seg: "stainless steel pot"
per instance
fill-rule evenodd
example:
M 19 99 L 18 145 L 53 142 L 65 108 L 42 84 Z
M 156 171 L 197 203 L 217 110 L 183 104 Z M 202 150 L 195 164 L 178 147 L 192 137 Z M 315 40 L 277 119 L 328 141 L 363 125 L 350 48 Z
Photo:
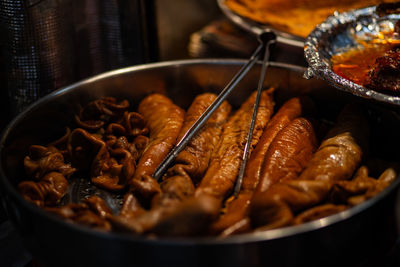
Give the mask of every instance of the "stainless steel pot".
M 153 238 L 123 234 L 102 232 L 66 222 L 25 201 L 14 187 L 23 176 L 22 160 L 30 144 L 44 143 L 71 121 L 76 104 L 104 95 L 127 97 L 135 105 L 147 94 L 157 92 L 166 94 L 184 108 L 188 107 L 194 96 L 205 91 L 219 92 L 245 62 L 240 60 L 187 60 L 137 66 L 108 72 L 61 89 L 37 101 L 12 121 L 4 132 L 0 142 L 0 186 L 8 214 L 23 237 L 26 245 L 37 260 L 47 266 L 326 266 L 343 266 L 359 264 L 365 261 L 377 259 L 393 245 L 398 236 L 396 225 L 396 199 L 400 182 L 399 178 L 375 198 L 348 210 L 329 217 L 301 225 L 263 232 L 245 234 L 222 239 L 213 237 L 191 238 Z M 302 78 L 304 68 L 283 64 L 271 63 L 265 85 L 279 86 L 275 98 L 278 106 L 291 96 L 307 93 L 315 100 L 320 118 L 332 120 L 342 106 L 347 102 L 360 101 L 367 104 L 364 100 L 334 89 L 317 80 L 306 80 Z M 368 117 L 373 130 L 371 146 L 371 153 L 397 161 L 400 144 L 395 132 L 400 128 L 400 121 L 392 112 L 369 104 Z M 260 67 L 256 66 L 238 86 L 228 101 L 237 106 L 256 88 Z M 71 192 L 79 198 L 83 192 Z

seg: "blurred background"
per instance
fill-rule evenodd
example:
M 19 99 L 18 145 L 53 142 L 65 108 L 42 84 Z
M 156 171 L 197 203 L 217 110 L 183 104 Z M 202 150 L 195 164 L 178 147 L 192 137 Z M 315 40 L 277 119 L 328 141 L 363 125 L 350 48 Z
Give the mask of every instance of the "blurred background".
M 1 129 L 17 114 L 23 110 L 26 106 L 54 90 L 99 73 L 118 68 L 144 63 L 177 59 L 201 57 L 244 57 L 253 50 L 251 37 L 239 38 L 248 45 L 242 46 L 235 38 L 219 40 L 214 33 L 227 31 L 231 34 L 237 29 L 224 18 L 215 0 L 176 0 L 172 1 L 162 0 L 86 0 L 79 1 L 65 0 L 2 0 L 0 4 L 0 33 L 2 37 L 0 43 Z M 214 24 L 204 30 L 210 24 Z

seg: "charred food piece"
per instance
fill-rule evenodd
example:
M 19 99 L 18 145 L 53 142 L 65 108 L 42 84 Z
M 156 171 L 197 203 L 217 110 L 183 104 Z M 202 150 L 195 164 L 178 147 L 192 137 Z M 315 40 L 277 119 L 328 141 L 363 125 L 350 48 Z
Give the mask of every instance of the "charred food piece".
M 398 95 L 400 92 L 400 45 L 386 52 L 382 57 L 377 58 L 375 64 L 371 70 L 369 74 L 369 78 L 365 85 L 365 87 L 369 88 L 376 91 L 386 93 L 393 95 Z

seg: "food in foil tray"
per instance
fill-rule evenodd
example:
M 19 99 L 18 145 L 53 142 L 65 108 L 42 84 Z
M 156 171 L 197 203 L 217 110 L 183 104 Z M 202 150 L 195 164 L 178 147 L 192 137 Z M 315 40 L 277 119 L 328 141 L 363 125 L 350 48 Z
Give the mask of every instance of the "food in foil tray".
M 354 48 L 342 53 L 337 54 L 332 56 L 331 60 L 332 64 L 332 70 L 337 74 L 355 83 L 378 92 L 396 96 L 400 96 L 400 20 L 398 20 L 390 31 L 380 33 L 377 37 L 370 40 L 361 42 L 362 48 Z

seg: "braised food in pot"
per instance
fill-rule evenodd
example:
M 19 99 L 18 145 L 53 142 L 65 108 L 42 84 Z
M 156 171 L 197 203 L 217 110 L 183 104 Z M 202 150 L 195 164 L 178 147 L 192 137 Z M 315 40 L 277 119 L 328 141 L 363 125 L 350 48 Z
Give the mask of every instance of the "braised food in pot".
M 74 125 L 67 128 L 64 135 L 57 140 L 48 144 L 32 144 L 24 160 L 25 177 L 18 185 L 18 190 L 30 202 L 71 222 L 106 231 L 119 231 L 137 235 L 173 236 L 230 235 L 296 225 L 325 217 L 350 208 L 375 196 L 387 187 L 397 177 L 397 166 L 389 162 L 381 161 L 379 169 L 369 162 L 374 161 L 368 153 L 370 127 L 361 106 L 346 106 L 333 122 L 327 123 L 318 116 L 313 101 L 305 95 L 293 98 L 276 107 L 273 87 L 262 93 L 250 149 L 251 153 L 240 193 L 233 197 L 232 192 L 238 175 L 256 93 L 252 94 L 235 110 L 225 101 L 179 155 L 159 183 L 152 176 L 157 166 L 217 96 L 211 93 L 205 93 L 197 96 L 186 112 L 165 95 L 151 93 L 141 101 L 137 110 L 132 110 L 128 100 L 105 97 L 90 102 L 83 106 L 76 115 Z M 95 193 L 78 203 L 63 201 L 70 183 L 77 174 L 85 176 L 91 184 L 109 193 L 124 196 L 118 211 L 112 210 L 104 199 Z

